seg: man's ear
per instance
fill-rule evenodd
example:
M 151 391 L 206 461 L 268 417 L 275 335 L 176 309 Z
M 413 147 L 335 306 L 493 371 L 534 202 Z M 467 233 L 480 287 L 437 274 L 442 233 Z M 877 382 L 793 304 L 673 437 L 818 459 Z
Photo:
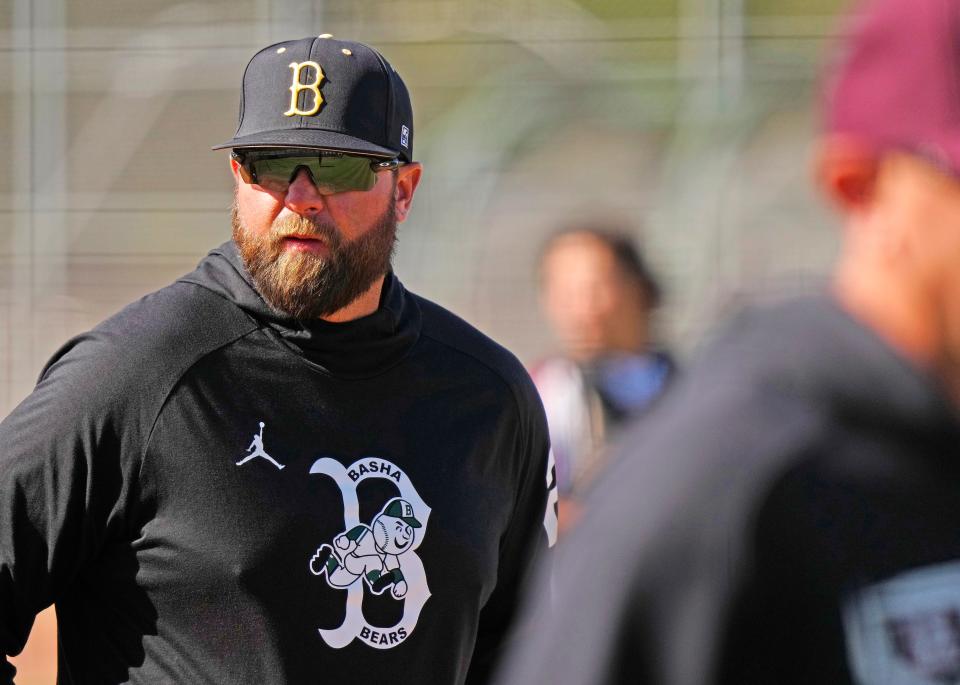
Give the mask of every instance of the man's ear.
M 240 166 L 236 159 L 231 154 L 228 158 L 231 172 L 237 182 L 241 181 L 240 180 Z
M 856 213 L 867 208 L 875 192 L 880 164 L 880 157 L 874 147 L 850 136 L 832 135 L 822 140 L 815 158 L 814 169 L 817 184 L 829 199 L 844 213 Z
M 405 220 L 410 210 L 414 194 L 422 176 L 422 167 L 420 163 L 413 162 L 400 166 L 397 170 L 397 180 L 395 190 L 395 215 L 398 223 Z

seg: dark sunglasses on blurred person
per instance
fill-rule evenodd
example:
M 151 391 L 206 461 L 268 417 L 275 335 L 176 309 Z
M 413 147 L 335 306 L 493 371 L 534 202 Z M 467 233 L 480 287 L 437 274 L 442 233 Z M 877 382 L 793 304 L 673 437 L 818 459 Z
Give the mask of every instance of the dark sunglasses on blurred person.
M 235 150 L 231 154 L 240 166 L 240 174 L 245 183 L 258 185 L 272 192 L 285 193 L 301 168 L 306 169 L 319 193 L 326 195 L 349 191 L 368 191 L 376 184 L 376 172 L 395 169 L 405 163 L 397 159 L 386 159 L 322 150 L 264 148 Z

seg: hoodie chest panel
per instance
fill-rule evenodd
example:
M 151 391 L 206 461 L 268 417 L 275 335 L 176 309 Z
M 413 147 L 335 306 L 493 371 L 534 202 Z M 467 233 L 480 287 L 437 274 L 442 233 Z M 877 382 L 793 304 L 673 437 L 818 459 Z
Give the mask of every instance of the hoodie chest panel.
M 516 407 L 498 387 L 445 373 L 432 379 L 426 364 L 411 364 L 376 379 L 342 380 L 320 374 L 267 340 L 253 340 L 205 360 L 182 381 L 167 402 L 151 438 L 147 467 L 156 492 L 156 515 L 146 522 L 138 552 L 142 581 L 159 607 L 160 615 L 187 630 L 242 607 L 246 615 L 236 632 L 253 647 L 262 631 L 289 633 L 293 644 L 343 648 L 316 641 L 317 631 L 350 622 L 347 596 L 361 599 L 363 620 L 373 629 L 351 641 L 348 651 L 363 642 L 381 648 L 432 635 L 470 635 L 479 610 L 495 584 L 499 542 L 509 520 L 516 494 Z M 398 629 L 414 603 L 421 603 L 415 628 Z M 309 657 L 301 651 L 284 656 L 290 664 Z M 443 612 L 442 606 L 459 606 L 460 612 Z

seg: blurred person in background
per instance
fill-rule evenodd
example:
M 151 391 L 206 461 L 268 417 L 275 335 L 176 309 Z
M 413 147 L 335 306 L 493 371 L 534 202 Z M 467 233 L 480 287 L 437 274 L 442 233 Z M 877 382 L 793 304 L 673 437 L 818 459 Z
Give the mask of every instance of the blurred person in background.
M 666 386 L 674 368 L 671 357 L 654 345 L 650 316 L 661 300 L 661 289 L 630 237 L 620 230 L 588 224 L 564 230 L 551 236 L 540 250 L 539 269 L 542 307 L 561 348 L 558 354 L 543 359 L 533 366 L 531 373 L 545 407 L 556 466 L 560 531 L 568 530 L 579 514 L 580 499 L 606 459 L 607 446 L 627 422 L 645 412 Z
M 825 131 L 817 163 L 818 183 L 844 216 L 842 248 L 828 293 L 742 314 L 659 404 L 625 436 L 622 453 L 593 492 L 583 519 L 553 559 L 551 583 L 544 583 L 502 682 L 570 685 L 628 683 L 679 685 L 778 683 L 927 685 L 960 681 L 960 266 L 960 5 L 953 0 L 875 0 L 857 13 L 825 90 Z
M 384 57 L 366 45 L 324 35 L 274 44 L 255 54 L 244 71 L 239 129 L 228 143 L 235 193 L 231 240 L 210 252 L 192 272 L 67 343 L 46 366 L 33 392 L 0 426 L 0 683 L 12 683 L 13 669 L 5 657 L 21 651 L 37 612 L 56 604 L 60 683 L 466 683 L 485 683 L 513 617 L 521 578 L 555 529 L 547 503 L 548 436 L 540 400 L 517 358 L 446 310 L 406 290 L 391 269 L 398 224 L 407 218 L 422 171 L 413 157 L 413 115 L 407 87 Z

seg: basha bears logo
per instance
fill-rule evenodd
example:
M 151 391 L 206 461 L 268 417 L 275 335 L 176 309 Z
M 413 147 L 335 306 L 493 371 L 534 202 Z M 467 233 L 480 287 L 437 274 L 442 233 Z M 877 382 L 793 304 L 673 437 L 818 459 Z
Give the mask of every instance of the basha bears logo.
M 422 608 L 430 596 L 423 564 L 415 551 L 426 534 L 430 511 L 402 470 L 387 460 L 376 458 L 364 458 L 346 467 L 333 458 L 321 458 L 314 463 L 309 473 L 329 476 L 340 489 L 344 504 L 344 528 L 331 542 L 322 544 L 309 559 L 310 573 L 323 578 L 331 588 L 346 590 L 346 613 L 343 623 L 335 629 L 318 629 L 321 637 L 330 647 L 343 648 L 357 638 L 377 649 L 389 649 L 405 641 L 414 630 Z M 401 496 L 390 499 L 369 523 L 360 522 L 357 485 L 370 478 L 392 480 Z M 372 626 L 365 619 L 362 606 L 365 586 L 373 594 L 382 595 L 387 592 L 395 600 L 403 602 L 403 616 L 397 624 L 387 628 Z

